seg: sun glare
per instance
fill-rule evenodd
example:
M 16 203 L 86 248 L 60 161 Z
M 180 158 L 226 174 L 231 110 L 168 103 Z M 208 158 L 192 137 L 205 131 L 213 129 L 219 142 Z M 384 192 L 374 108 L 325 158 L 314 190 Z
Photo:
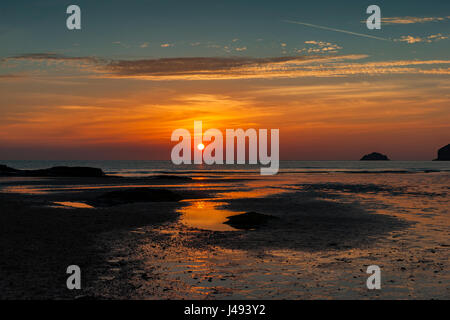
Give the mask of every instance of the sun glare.
M 197 145 L 197 147 L 199 150 L 203 150 L 205 148 L 204 144 L 201 143 Z

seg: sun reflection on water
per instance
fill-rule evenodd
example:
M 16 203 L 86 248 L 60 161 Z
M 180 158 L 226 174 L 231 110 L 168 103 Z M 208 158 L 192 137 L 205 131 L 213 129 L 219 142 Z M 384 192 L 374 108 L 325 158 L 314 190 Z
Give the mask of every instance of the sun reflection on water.
M 227 221 L 227 217 L 242 213 L 218 208 L 226 202 L 216 202 L 201 200 L 195 200 L 193 201 L 189 201 L 189 205 L 180 209 L 181 216 L 180 221 L 186 225 L 196 228 L 214 231 L 235 231 L 236 229 L 223 223 Z

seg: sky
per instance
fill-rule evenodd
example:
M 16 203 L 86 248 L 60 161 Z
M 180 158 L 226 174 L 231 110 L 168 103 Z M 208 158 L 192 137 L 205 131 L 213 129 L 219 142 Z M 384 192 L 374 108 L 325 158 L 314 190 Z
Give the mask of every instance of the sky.
M 142 160 L 170 159 L 172 131 L 179 128 L 193 129 L 194 120 L 202 120 L 204 129 L 264 128 L 280 130 L 280 158 L 286 160 L 358 160 L 362 155 L 375 151 L 385 153 L 393 160 L 430 160 L 436 157 L 436 150 L 450 142 L 450 1 L 444 1 L 242 1 L 134 1 L 18 1 L 0 1 L 0 159 L 98 160 L 111 159 Z M 68 30 L 66 7 L 76 3 L 81 9 L 81 30 Z M 368 30 L 366 8 L 374 3 L 381 8 L 381 30 Z

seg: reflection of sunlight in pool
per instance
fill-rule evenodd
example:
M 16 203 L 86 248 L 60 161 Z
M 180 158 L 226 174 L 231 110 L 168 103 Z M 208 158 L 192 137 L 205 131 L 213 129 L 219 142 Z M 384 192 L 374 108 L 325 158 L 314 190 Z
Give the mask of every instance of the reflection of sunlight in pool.
M 217 207 L 226 203 L 201 200 L 196 200 L 194 201 L 189 201 L 189 205 L 180 209 L 181 217 L 181 222 L 191 227 L 214 231 L 234 231 L 236 229 L 224 223 L 229 216 L 240 214 L 240 212 L 234 212 L 234 211 L 218 209 Z
M 256 198 L 260 198 L 285 192 L 292 191 L 279 188 L 280 182 L 274 181 L 269 188 L 265 181 L 257 181 L 250 181 L 242 185 L 229 186 L 229 191 L 217 193 L 213 199 L 207 199 L 185 200 L 189 205 L 180 209 L 181 216 L 180 221 L 190 227 L 206 230 L 217 231 L 235 231 L 238 230 L 224 223 L 228 220 L 227 217 L 244 213 L 223 209 L 220 207 L 227 204 L 227 200 L 235 199 Z M 196 183 L 194 187 L 201 189 L 206 189 L 206 185 L 202 183 Z
M 79 202 L 55 202 L 53 203 L 64 207 L 77 208 L 94 208 L 94 207 L 89 205 L 85 203 Z

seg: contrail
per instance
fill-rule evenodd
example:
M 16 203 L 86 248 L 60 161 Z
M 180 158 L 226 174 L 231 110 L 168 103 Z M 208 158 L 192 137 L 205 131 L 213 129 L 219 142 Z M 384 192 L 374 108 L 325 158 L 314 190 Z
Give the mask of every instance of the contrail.
M 308 26 L 321 29 L 339 32 L 353 35 L 370 38 L 377 39 L 377 40 L 390 41 L 389 39 L 378 37 L 370 35 L 353 32 L 345 30 L 338 29 L 322 26 L 312 24 L 289 20 L 283 20 L 283 22 Z

